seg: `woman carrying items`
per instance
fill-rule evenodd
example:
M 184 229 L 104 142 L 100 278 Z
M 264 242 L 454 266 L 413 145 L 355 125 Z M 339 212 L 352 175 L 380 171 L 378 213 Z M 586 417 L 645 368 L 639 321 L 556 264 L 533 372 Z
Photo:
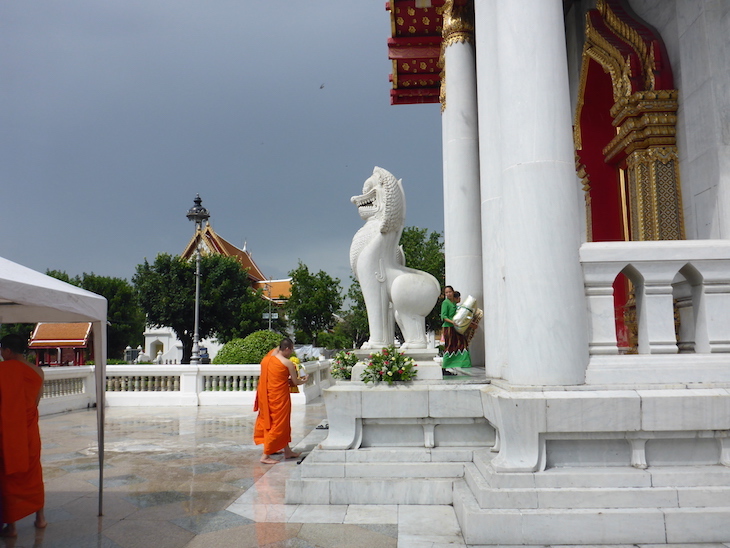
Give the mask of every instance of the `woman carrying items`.
M 443 330 L 444 346 L 445 344 L 442 366 L 445 370 L 449 368 L 467 368 L 471 367 L 471 361 L 469 352 L 467 348 L 468 344 L 467 339 L 464 334 L 458 333 L 453 319 L 457 312 L 458 306 L 456 294 L 452 286 L 448 285 L 444 289 L 444 294 L 445 298 L 442 303 L 440 316 L 443 321 L 442 326 Z M 454 373 L 448 371 L 444 371 L 444 375 L 454 375 Z

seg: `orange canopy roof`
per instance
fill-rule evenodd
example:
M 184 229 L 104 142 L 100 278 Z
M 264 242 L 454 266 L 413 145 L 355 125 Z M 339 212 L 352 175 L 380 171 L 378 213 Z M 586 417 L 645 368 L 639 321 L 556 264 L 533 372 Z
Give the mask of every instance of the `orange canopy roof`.
M 92 325 L 91 323 L 38 323 L 31 337 L 28 348 L 84 348 L 88 347 Z
M 282 279 L 280 280 L 270 280 L 259 282 L 253 284 L 254 289 L 261 289 L 264 297 L 268 298 L 277 303 L 282 303 L 288 299 L 291 295 L 291 279 Z

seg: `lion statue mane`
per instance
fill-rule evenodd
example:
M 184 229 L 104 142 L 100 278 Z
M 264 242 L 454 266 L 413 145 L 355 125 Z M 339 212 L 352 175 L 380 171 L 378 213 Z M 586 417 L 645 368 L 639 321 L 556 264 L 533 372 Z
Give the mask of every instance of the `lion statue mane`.
M 405 220 L 405 196 L 401 182 L 386 170 L 376 166 L 372 174 L 364 183 L 362 195 L 352 197 L 351 202 L 357 206 L 359 215 L 366 223 L 355 233 L 350 250 L 350 262 L 352 270 L 361 287 L 367 311 L 370 334 L 369 340 L 362 345 L 362 349 L 379 349 L 394 342 L 394 319 L 398 324 L 405 339 L 401 349 L 423 349 L 427 347 L 425 327 L 425 317 L 432 311 L 440 293 L 440 286 L 436 278 L 425 272 L 406 267 L 404 253 L 399 243 Z

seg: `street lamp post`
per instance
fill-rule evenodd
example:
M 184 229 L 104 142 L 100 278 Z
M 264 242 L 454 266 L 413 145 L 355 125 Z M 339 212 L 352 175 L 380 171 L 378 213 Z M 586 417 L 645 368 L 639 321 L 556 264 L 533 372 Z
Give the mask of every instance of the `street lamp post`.
M 194 326 L 194 331 L 192 353 L 190 361 L 191 366 L 200 364 L 199 337 L 199 312 L 200 290 L 200 268 L 201 256 L 199 239 L 196 243 L 195 258 L 196 262 L 195 283 L 195 303 Z M 186 215 L 188 219 L 195 222 L 196 231 L 195 236 L 197 238 L 210 215 L 207 209 L 202 206 L 202 200 L 198 193 L 194 201 L 194 206 L 190 208 Z
M 269 280 L 269 284 L 268 282 L 265 287 L 268 292 L 268 330 L 272 332 L 272 312 L 271 289 L 271 280 Z

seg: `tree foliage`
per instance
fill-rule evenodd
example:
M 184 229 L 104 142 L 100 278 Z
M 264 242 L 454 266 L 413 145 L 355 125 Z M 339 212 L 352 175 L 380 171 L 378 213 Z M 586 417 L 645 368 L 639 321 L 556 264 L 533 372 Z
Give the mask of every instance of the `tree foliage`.
M 15 335 L 19 335 L 25 339 L 29 339 L 31 335 L 36 324 L 16 323 L 9 323 L 5 324 L 0 324 L 0 338 L 4 337 L 11 334 Z
M 110 359 L 121 359 L 127 346 L 138 347 L 143 341 L 143 334 L 145 327 L 145 313 L 139 305 L 135 288 L 125 279 L 114 277 L 102 276 L 91 273 L 84 273 L 80 276 L 70 277 L 65 271 L 49 270 L 45 274 L 102 296 L 108 300 L 107 321 L 107 354 Z
M 351 275 L 351 284 L 347 292 L 346 297 L 350 304 L 350 307 L 343 316 L 343 322 L 339 327 L 350 339 L 350 344 L 358 348 L 369 339 L 369 327 L 366 308 L 360 285 L 354 276 Z
M 214 337 L 224 343 L 238 337 L 242 337 L 262 326 L 262 314 L 267 305 L 258 293 L 252 290 L 247 274 L 238 261 L 232 258 L 215 254 L 201 257 L 199 332 L 200 339 Z M 192 352 L 195 310 L 195 261 L 188 261 L 180 257 L 162 253 L 158 255 L 151 265 L 147 260 L 138 266 L 133 281 L 138 292 L 141 305 L 147 315 L 148 322 L 156 327 L 169 326 L 183 344 L 183 363 L 189 363 Z
M 407 267 L 423 271 L 433 275 L 438 281 L 442 288 L 445 283 L 445 260 L 442 236 L 440 232 L 429 232 L 428 229 L 416 227 L 405 227 L 401 236 L 400 244 L 403 248 Z M 440 318 L 440 300 L 426 318 L 426 330 L 437 330 L 442 322 Z
M 341 294 L 342 290 L 339 279 L 330 277 L 324 270 L 312 275 L 306 265 L 299 261 L 298 267 L 288 273 L 292 280 L 291 295 L 286 306 L 288 317 L 296 329 L 301 331 L 313 340 L 313 345 L 317 345 L 317 332 L 328 330 L 334 325 L 335 315 L 341 308 L 343 299 Z

